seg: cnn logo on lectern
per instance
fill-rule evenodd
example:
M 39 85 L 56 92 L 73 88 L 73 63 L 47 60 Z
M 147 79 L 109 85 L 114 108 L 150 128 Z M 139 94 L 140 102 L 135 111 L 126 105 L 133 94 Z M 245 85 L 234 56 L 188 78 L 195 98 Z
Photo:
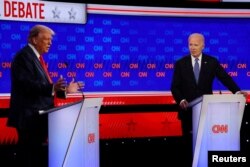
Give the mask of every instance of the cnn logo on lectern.
M 216 124 L 212 126 L 212 132 L 216 134 L 219 133 L 228 133 L 228 125 L 226 124 Z
M 94 143 L 95 141 L 95 133 L 89 133 L 88 136 L 88 143 Z

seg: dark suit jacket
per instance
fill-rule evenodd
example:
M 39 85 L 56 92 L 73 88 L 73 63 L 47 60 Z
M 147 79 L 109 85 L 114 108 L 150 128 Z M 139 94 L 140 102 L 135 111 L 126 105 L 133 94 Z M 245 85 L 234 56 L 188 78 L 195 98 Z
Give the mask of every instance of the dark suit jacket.
M 201 67 L 200 72 L 198 84 L 196 83 L 192 64 L 191 55 L 186 56 L 177 61 L 175 64 L 174 72 L 171 87 L 171 91 L 174 98 L 177 104 L 179 104 L 181 100 L 185 99 L 189 102 L 195 99 L 196 98 L 206 94 L 212 94 L 213 92 L 213 87 L 212 89 L 214 79 L 217 77 L 230 91 L 234 93 L 238 91 L 240 91 L 240 89 L 237 85 L 233 80 L 222 67 L 217 59 L 208 55 L 203 54 L 202 57 Z M 181 117 L 180 113 L 179 111 L 179 117 Z
M 31 48 L 27 45 L 16 54 L 12 62 L 11 69 L 11 90 L 10 109 L 9 116 L 7 124 L 8 126 L 12 126 L 20 128 L 25 128 L 26 124 L 26 118 L 30 118 L 34 116 L 38 116 L 38 111 L 44 109 L 48 109 L 54 106 L 54 102 L 52 94 L 53 84 L 50 84 L 46 75 L 41 65 L 40 64 L 39 60 Z

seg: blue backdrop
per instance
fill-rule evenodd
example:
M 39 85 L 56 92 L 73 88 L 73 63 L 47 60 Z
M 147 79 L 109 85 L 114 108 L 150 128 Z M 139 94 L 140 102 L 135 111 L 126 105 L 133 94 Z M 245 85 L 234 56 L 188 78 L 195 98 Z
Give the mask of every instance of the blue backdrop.
M 189 34 L 195 32 L 203 33 L 206 39 L 206 43 L 205 52 L 218 58 L 223 66 L 239 85 L 243 89 L 250 90 L 250 71 L 248 67 L 250 60 L 250 19 L 242 18 L 206 18 L 147 16 L 115 15 L 101 14 L 88 14 L 88 19 L 87 24 L 83 25 L 78 24 L 44 23 L 53 29 L 56 33 L 53 40 L 53 44 L 48 54 L 44 55 L 45 59 L 49 64 L 49 69 L 51 77 L 56 81 L 61 74 L 69 81 L 74 78 L 85 82 L 85 92 L 112 91 L 169 91 L 171 82 L 174 62 L 188 53 L 187 39 Z M 26 44 L 28 32 L 31 27 L 38 23 L 30 22 L 0 21 L 1 26 L 0 37 L 1 42 L 0 57 L 0 93 L 10 93 L 10 64 L 14 54 L 22 47 Z M 215 81 L 214 89 L 226 89 L 217 81 Z

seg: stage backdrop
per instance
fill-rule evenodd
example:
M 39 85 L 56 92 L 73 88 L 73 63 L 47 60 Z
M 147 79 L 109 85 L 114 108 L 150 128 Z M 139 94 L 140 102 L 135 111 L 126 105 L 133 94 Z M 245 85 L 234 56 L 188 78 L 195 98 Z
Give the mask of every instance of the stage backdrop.
M 250 90 L 250 72 L 249 68 L 250 58 L 250 25 L 249 10 L 240 10 L 236 11 L 232 10 L 198 10 L 166 8 L 153 8 L 95 5 L 88 5 L 87 10 L 87 24 L 50 23 L 42 23 L 52 28 L 56 33 L 53 40 L 53 44 L 48 54 L 44 55 L 47 62 L 51 77 L 56 81 L 61 74 L 67 79 L 69 83 L 72 78 L 85 82 L 85 92 L 128 91 L 169 91 L 175 61 L 188 53 L 187 39 L 190 33 L 196 32 L 203 33 L 206 39 L 205 52 L 218 58 L 222 65 L 238 84 L 243 89 Z M 11 62 L 14 55 L 19 49 L 26 45 L 28 32 L 30 28 L 40 22 L 16 21 L 0 20 L 0 38 L 1 42 L 0 47 L 0 93 L 10 93 L 10 74 Z M 221 90 L 226 89 L 216 80 L 214 89 Z
M 125 138 L 152 137 L 181 136 L 181 130 L 180 123 L 177 119 L 177 112 L 171 107 L 165 110 L 160 104 L 175 104 L 172 99 L 168 100 L 167 96 L 171 96 L 170 91 L 170 85 L 175 61 L 188 53 L 187 39 L 190 33 L 197 32 L 203 33 L 206 38 L 206 45 L 205 52 L 218 58 L 227 71 L 243 89 L 250 90 L 249 79 L 250 74 L 249 65 L 250 45 L 250 10 L 236 9 L 213 9 L 169 8 L 121 6 L 88 4 L 85 12 L 85 7 L 64 4 L 63 10 L 60 5 L 46 4 L 51 2 L 39 2 L 39 5 L 32 1 L 13 0 L 12 7 L 2 9 L 4 1 L 0 1 L 0 107 L 9 108 L 10 76 L 11 61 L 16 52 L 25 45 L 30 28 L 36 24 L 44 24 L 52 28 L 56 32 L 50 52 L 44 56 L 48 64 L 51 77 L 56 81 L 61 74 L 69 81 L 73 78 L 85 82 L 85 93 L 93 96 L 108 95 L 104 100 L 104 106 L 117 105 L 122 108 L 107 108 L 100 115 L 100 139 Z M 18 140 L 14 129 L 6 128 L 7 117 L 0 117 L 0 132 L 0 143 L 14 143 Z M 32 13 L 25 13 L 28 18 L 24 18 L 24 13 L 15 11 L 18 3 L 23 5 L 27 8 L 33 6 L 40 7 L 37 16 Z M 77 23 L 73 23 L 81 11 L 88 16 Z M 227 90 L 216 80 L 213 88 L 217 90 Z M 139 112 L 137 107 L 126 108 L 125 105 L 141 105 Z M 67 97 L 67 102 L 78 99 L 73 95 L 72 99 Z M 143 108 L 144 104 L 153 104 L 153 107 L 147 106 Z M 7 11 L 11 9 L 16 12 Z M 39 17 L 38 19 L 31 16 Z M 61 105 L 65 104 L 64 100 Z

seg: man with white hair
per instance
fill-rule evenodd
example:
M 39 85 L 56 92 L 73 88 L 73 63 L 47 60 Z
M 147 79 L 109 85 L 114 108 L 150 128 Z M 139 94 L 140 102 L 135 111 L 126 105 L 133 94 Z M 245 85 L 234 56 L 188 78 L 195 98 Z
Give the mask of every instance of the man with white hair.
M 242 93 L 246 97 L 248 93 L 241 91 L 239 87 L 223 68 L 217 59 L 204 53 L 203 52 L 205 45 L 205 39 L 203 35 L 199 33 L 194 33 L 189 36 L 188 41 L 188 45 L 190 54 L 182 58 L 176 62 L 174 68 L 174 72 L 172 80 L 171 89 L 172 94 L 179 108 L 178 111 L 178 118 L 181 120 L 184 143 L 184 148 L 187 148 L 185 157 L 187 161 L 187 167 L 191 166 L 192 162 L 192 109 L 188 107 L 189 102 L 203 95 L 208 94 L 212 94 L 213 92 L 212 88 L 214 79 L 216 78 L 220 81 L 233 93 Z

